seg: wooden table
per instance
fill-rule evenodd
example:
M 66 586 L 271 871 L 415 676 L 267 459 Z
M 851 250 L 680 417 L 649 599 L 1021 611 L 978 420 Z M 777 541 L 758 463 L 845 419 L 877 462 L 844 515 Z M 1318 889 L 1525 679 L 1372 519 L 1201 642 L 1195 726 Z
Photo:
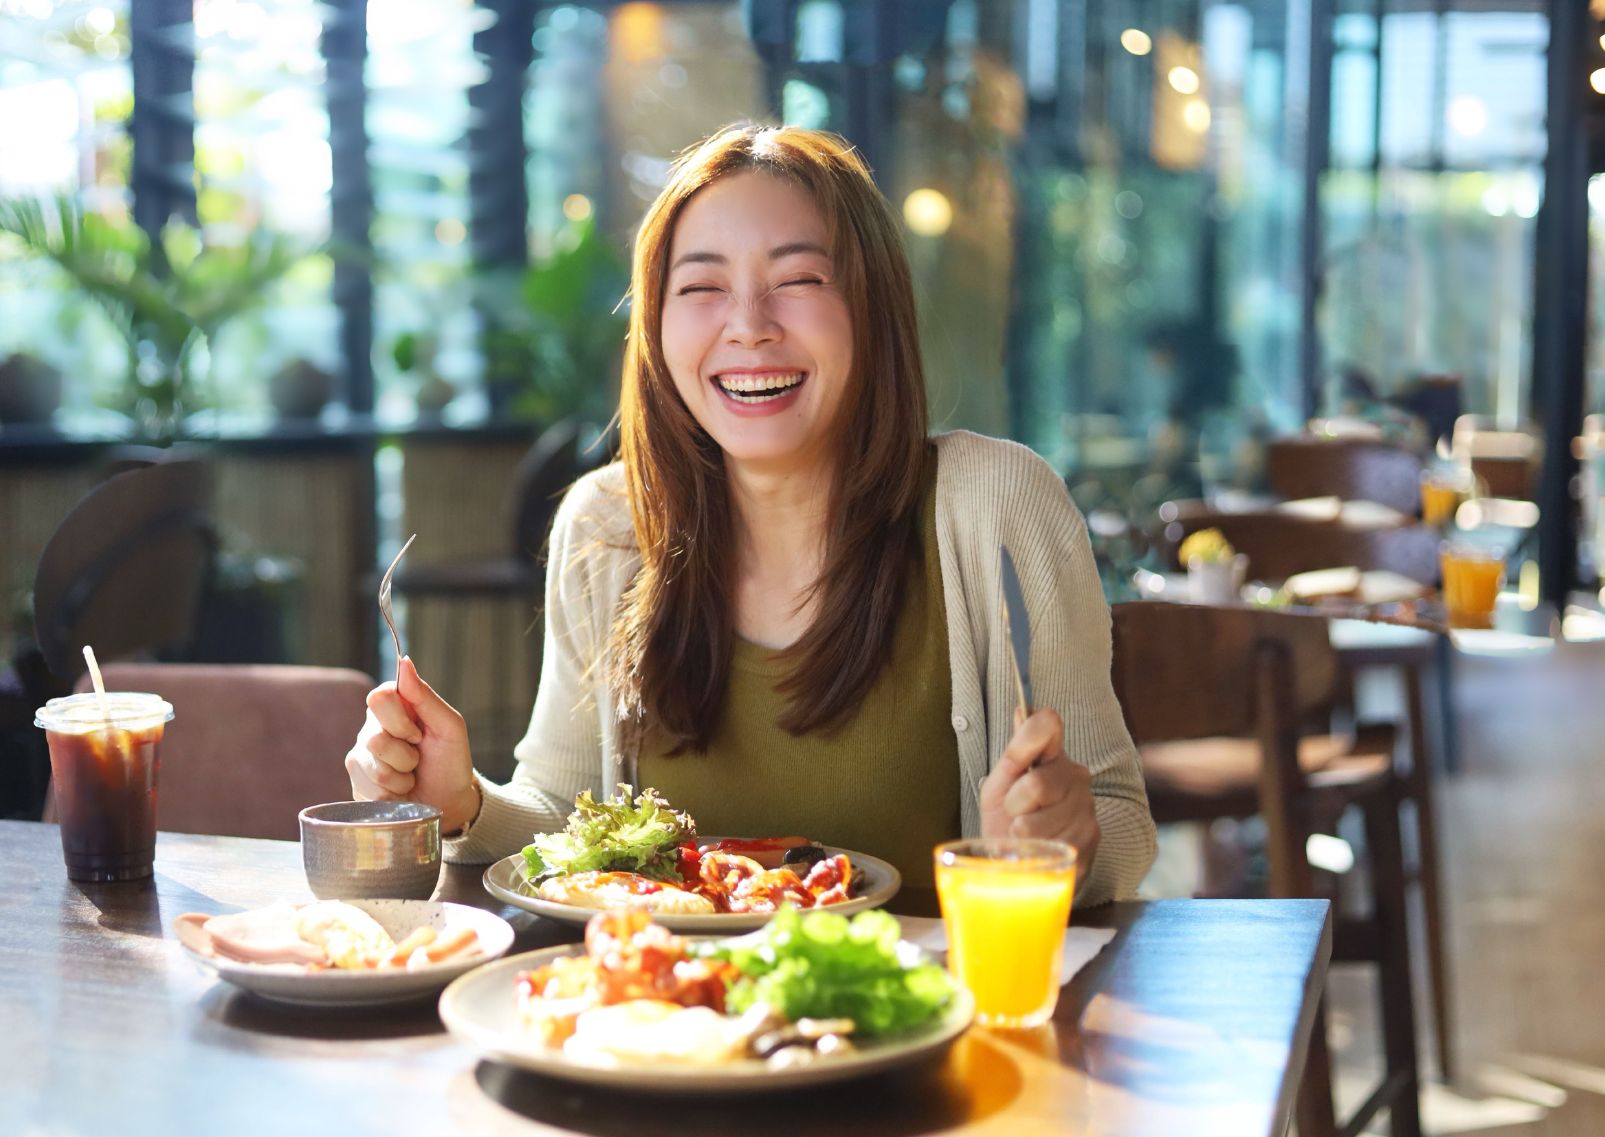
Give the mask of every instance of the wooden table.
M 0 1133 L 149 1135 L 282 1134 L 311 1137 L 585 1134 L 610 1137 L 644 1134 L 731 1135 L 944 1134 L 1253 1137 L 1284 1132 L 1332 947 L 1325 901 L 1167 901 L 1116 905 L 1086 913 L 1086 923 L 1117 927 L 1118 937 L 1066 988 L 1053 1024 L 1030 1034 L 968 1033 L 939 1066 L 810 1092 L 736 1099 L 665 1099 L 583 1089 L 482 1061 L 443 1031 L 431 1001 L 385 1010 L 312 1011 L 269 1004 L 214 980 L 183 956 L 169 928 L 186 911 L 219 912 L 308 896 L 295 843 L 161 834 L 154 882 L 81 886 L 66 880 L 55 826 L 0 821 L 0 860 L 8 869 L 0 899 Z M 573 940 L 575 930 L 499 904 L 480 889 L 478 868 L 447 867 L 440 895 L 502 912 L 519 931 L 514 951 Z

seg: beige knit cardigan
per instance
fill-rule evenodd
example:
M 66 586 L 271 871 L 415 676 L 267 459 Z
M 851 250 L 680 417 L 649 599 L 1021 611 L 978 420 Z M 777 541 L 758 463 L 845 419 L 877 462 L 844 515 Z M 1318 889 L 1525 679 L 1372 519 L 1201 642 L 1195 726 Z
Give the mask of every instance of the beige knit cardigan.
M 1102 836 L 1090 879 L 1080 889 L 1080 904 L 1095 904 L 1132 895 L 1154 857 L 1155 835 L 1136 754 L 1112 689 L 1110 622 L 1082 517 L 1060 479 L 1040 457 L 1023 446 L 966 432 L 938 435 L 936 518 L 952 677 L 951 724 L 958 744 L 962 832 L 979 833 L 979 784 L 1011 735 L 1014 700 L 1006 634 L 1000 615 L 999 544 L 1006 541 L 1018 568 L 1033 630 L 1031 668 L 1036 704 L 1058 710 L 1065 723 L 1067 755 L 1090 769 Z M 580 790 L 610 791 L 617 782 L 634 782 L 636 731 L 621 728 L 603 664 L 617 605 L 638 566 L 621 468 L 616 465 L 588 474 L 570 491 L 557 512 L 549 550 L 543 671 L 528 732 L 515 748 L 517 767 L 507 786 L 483 781 L 484 805 L 470 828 L 444 844 L 447 860 L 479 864 L 507 856 L 525 846 L 533 832 L 561 829 Z

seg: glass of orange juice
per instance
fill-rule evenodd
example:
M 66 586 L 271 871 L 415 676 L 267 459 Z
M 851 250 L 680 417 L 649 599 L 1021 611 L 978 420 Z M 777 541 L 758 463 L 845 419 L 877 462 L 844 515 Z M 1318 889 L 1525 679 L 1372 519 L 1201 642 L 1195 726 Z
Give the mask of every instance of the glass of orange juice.
M 1462 542 L 1450 542 L 1443 545 L 1440 552 L 1444 602 L 1449 625 L 1453 628 L 1490 628 L 1505 569 L 1505 558 L 1502 552 Z
M 1036 1027 L 1051 1018 L 1060 989 L 1063 942 L 1075 885 L 1076 852 L 1064 842 L 1018 838 L 981 838 L 944 843 L 935 848 L 935 877 L 948 943 L 948 969 L 973 994 L 980 1024 L 1013 1029 Z
M 1470 478 L 1458 469 L 1433 469 L 1423 473 L 1421 481 L 1422 520 L 1426 526 L 1439 529 L 1447 528 L 1454 520 L 1457 510 L 1470 496 Z

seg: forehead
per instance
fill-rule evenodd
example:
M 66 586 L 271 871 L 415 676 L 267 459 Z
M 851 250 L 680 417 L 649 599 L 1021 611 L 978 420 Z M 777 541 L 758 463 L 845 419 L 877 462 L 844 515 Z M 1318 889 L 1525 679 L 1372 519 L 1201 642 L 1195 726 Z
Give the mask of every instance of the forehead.
M 747 252 L 765 253 L 779 246 L 807 241 L 829 248 L 828 224 L 809 191 L 794 183 L 759 171 L 746 171 L 717 180 L 697 192 L 679 214 L 670 243 L 670 261 L 687 252 L 702 251 L 732 256 Z

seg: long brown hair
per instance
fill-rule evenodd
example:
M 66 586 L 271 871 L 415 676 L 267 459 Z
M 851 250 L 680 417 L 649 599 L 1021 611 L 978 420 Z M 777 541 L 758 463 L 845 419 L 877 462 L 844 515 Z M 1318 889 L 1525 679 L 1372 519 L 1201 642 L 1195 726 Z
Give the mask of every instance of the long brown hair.
M 843 138 L 817 130 L 742 124 L 727 128 L 682 154 L 641 225 L 634 248 L 630 321 L 621 389 L 621 454 L 642 568 L 625 597 L 614 628 L 612 683 L 623 713 L 654 725 L 676 749 L 706 749 L 723 703 L 734 639 L 735 530 L 722 451 L 681 401 L 662 352 L 661 323 L 671 241 L 679 215 L 694 195 L 710 183 L 739 172 L 756 171 L 787 180 L 809 193 L 826 222 L 838 282 L 848 306 L 853 334 L 851 373 L 832 433 L 836 446 L 823 566 L 811 596 L 818 614 L 786 654 L 792 665 L 780 688 L 790 704 L 777 723 L 793 735 L 838 725 L 853 712 L 889 658 L 909 567 L 918 562 L 920 497 L 928 426 L 911 276 L 897 221 L 863 161 Z

